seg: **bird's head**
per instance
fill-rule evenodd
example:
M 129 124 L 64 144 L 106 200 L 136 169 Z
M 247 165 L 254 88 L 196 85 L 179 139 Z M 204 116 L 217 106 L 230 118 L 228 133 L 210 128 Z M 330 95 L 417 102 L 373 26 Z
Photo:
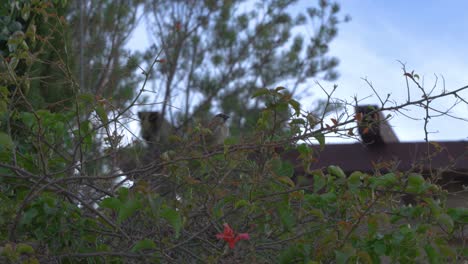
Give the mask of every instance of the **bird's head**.
M 223 113 L 220 113 L 216 115 L 216 117 L 221 118 L 222 118 L 222 119 L 224 122 L 231 117 Z

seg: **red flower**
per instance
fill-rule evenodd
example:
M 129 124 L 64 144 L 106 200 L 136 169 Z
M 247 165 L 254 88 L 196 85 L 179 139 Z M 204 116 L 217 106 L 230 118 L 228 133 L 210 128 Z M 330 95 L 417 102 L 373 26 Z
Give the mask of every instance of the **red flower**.
M 218 234 L 215 236 L 219 239 L 224 239 L 224 241 L 228 242 L 231 249 L 234 248 L 236 243 L 240 240 L 249 240 L 249 238 L 250 238 L 248 233 L 245 233 L 235 234 L 233 229 L 229 226 L 230 225 L 226 223 L 222 226 L 224 226 L 224 230 L 223 233 Z

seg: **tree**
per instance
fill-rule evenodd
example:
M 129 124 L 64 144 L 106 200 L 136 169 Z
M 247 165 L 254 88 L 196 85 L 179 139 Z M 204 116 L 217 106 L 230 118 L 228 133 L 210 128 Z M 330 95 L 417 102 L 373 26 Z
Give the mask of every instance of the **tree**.
M 62 108 L 71 95 L 73 89 L 80 89 L 100 96 L 113 97 L 116 108 L 123 106 L 134 94 L 137 83 L 142 80 L 137 74 L 136 70 L 139 62 L 139 56 L 125 48 L 126 41 L 138 22 L 136 17 L 139 1 L 122 1 L 118 3 L 111 1 L 81 1 L 74 3 L 63 2 L 60 6 L 56 6 L 47 1 L 39 3 L 32 1 L 25 1 L 21 3 L 15 1 L 3 2 L 2 11 L 5 15 L 10 12 L 10 16 L 2 16 L 6 31 L 2 32 L 1 43 L 2 56 L 12 59 L 14 64 L 20 62 L 19 68 L 11 67 L 24 74 L 28 74 L 26 81 L 28 88 L 24 95 L 29 97 L 35 107 L 46 107 L 53 110 Z M 26 59 L 24 52 L 21 57 L 14 57 L 15 51 L 19 52 L 26 48 L 33 54 Z M 63 81 L 64 77 L 70 79 L 70 83 L 57 83 L 51 88 L 52 81 Z M 43 79 L 38 80 L 37 76 L 47 76 L 48 82 L 44 85 Z M 33 8 L 41 8 L 39 12 L 34 13 Z M 40 39 L 31 39 L 36 33 Z M 26 46 L 19 45 L 24 38 Z M 50 7 L 55 13 L 47 13 Z M 80 51 L 85 51 L 81 59 Z M 15 36 L 16 42 L 10 37 Z M 73 26 L 68 27 L 66 22 Z M 77 3 L 79 8 L 73 5 Z
M 82 83 L 77 79 L 81 89 L 106 98 L 112 98 L 116 107 L 123 107 L 135 94 L 136 88 L 142 79 L 140 73 L 136 71 L 139 64 L 139 55 L 125 47 L 130 36 L 140 21 L 137 17 L 141 0 L 110 1 L 106 0 L 94 1 L 84 0 L 86 1 L 70 2 L 67 18 L 71 26 L 71 56 L 77 66 L 73 75 L 83 78 Z M 78 60 L 83 55 L 82 61 Z M 80 51 L 85 53 L 80 55 Z
M 115 167 L 109 158 L 94 159 L 108 145 L 115 149 L 119 144 L 122 137 L 116 136 L 118 132 L 126 129 L 126 119 L 118 118 L 119 122 L 114 122 L 112 127 L 108 124 L 99 127 L 98 131 L 94 130 L 98 119 L 108 120 L 108 116 L 132 116 L 125 110 L 135 93 L 135 87 L 142 78 L 140 72 L 136 71 L 141 56 L 125 48 L 126 41 L 138 22 L 136 18 L 139 1 L 84 1 L 72 2 L 62 1 L 55 3 L 48 1 L 6 1 L 1 6 L 3 29 L 0 41 L 1 54 L 7 64 L 2 64 L 2 95 L 8 99 L 10 109 L 2 109 L 0 126 L 11 134 L 14 141 L 19 143 L 19 148 L 26 153 L 34 153 L 40 144 L 40 138 L 31 138 L 31 133 L 38 133 L 42 130 L 56 131 L 59 136 L 64 130 L 70 133 L 62 138 L 58 137 L 45 148 L 45 152 L 52 152 L 63 160 L 79 166 L 81 174 L 90 176 L 99 171 L 104 172 L 106 167 Z M 80 192 L 81 198 L 91 201 L 103 195 L 86 186 L 90 183 L 85 181 L 75 186 Z M 29 161 L 35 170 L 42 170 L 32 161 L 33 157 L 19 155 Z M 52 118 L 45 127 L 37 128 L 43 118 Z M 103 102 L 104 97 L 106 103 L 96 110 L 92 107 L 97 101 Z M 44 164 L 50 161 L 50 153 L 42 157 Z M 72 175 L 74 171 L 66 170 L 67 174 Z M 103 188 L 109 188 L 109 183 L 105 183 Z M 77 9 L 75 3 L 81 4 Z M 37 115 L 39 109 L 44 110 Z
M 271 0 L 252 3 L 240 1 L 204 1 L 202 5 L 196 1 L 151 1 L 145 5 L 148 16 L 148 27 L 154 37 L 156 52 L 162 51 L 161 56 L 166 60 L 157 70 L 154 90 L 158 96 L 154 101 L 161 104 L 160 108 L 163 116 L 169 116 L 172 121 L 179 124 L 185 122 L 192 117 L 199 118 L 206 118 L 209 112 L 220 111 L 232 115 L 232 134 L 239 135 L 252 130 L 265 102 L 263 98 L 250 99 L 251 94 L 259 88 L 265 88 L 288 83 L 289 94 L 294 95 L 302 85 L 314 78 L 320 77 L 327 80 L 335 80 L 338 75 L 335 69 L 339 59 L 328 56 L 328 46 L 337 33 L 337 26 L 341 21 L 338 14 L 340 9 L 338 4 L 327 0 L 319 1 L 318 7 L 308 7 L 305 13 L 293 15 L 289 11 L 297 1 L 285 1 Z M 183 106 L 179 112 L 170 106 L 180 102 Z M 306 36 L 299 30 L 312 31 L 311 36 Z

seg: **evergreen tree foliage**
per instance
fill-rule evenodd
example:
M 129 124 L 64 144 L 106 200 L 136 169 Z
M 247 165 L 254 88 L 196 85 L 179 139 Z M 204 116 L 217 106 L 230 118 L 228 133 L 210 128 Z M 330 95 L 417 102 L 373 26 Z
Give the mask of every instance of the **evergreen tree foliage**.
M 217 112 L 223 112 L 231 116 L 233 135 L 252 130 L 265 102 L 259 98 L 251 100 L 251 95 L 260 88 L 272 88 L 278 85 L 288 86 L 289 91 L 293 96 L 303 84 L 309 90 L 311 78 L 321 78 L 327 80 L 335 80 L 338 76 L 336 69 L 338 59 L 329 55 L 329 44 L 337 34 L 339 22 L 348 21 L 347 17 L 341 19 L 340 8 L 336 2 L 321 0 L 317 7 L 311 6 L 304 10 L 297 11 L 297 1 L 271 0 L 265 1 L 227 1 L 205 0 L 201 5 L 199 1 L 150 1 L 145 5 L 148 18 L 148 27 L 154 40 L 154 50 L 151 57 L 161 50 L 165 62 L 157 70 L 154 90 L 157 94 L 155 102 L 162 114 L 176 123 L 195 117 L 202 118 Z M 170 105 L 181 105 L 184 107 L 175 109 Z

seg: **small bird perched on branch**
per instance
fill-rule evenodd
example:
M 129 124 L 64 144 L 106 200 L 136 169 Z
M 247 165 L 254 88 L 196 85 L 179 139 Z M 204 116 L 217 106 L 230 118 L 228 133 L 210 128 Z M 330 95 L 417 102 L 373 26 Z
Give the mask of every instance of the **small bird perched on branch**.
M 223 113 L 222 113 L 217 114 L 206 127 L 210 132 L 203 135 L 203 139 L 202 141 L 207 145 L 214 145 L 223 144 L 225 139 L 229 136 L 229 128 L 227 124 L 227 120 L 229 119 L 229 116 Z

